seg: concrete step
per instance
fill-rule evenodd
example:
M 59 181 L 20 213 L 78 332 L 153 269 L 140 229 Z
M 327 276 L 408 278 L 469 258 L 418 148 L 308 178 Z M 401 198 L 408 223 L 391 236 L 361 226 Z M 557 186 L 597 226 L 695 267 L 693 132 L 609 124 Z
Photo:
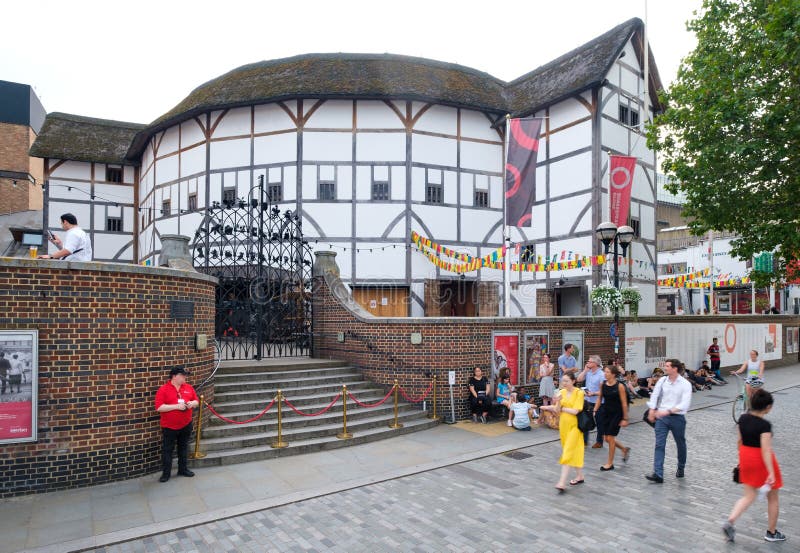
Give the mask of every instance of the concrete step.
M 403 421 L 405 427 L 398 429 L 391 429 L 386 426 L 382 426 L 363 428 L 348 426 L 348 431 L 353 434 L 353 439 L 341 440 L 334 435 L 330 435 L 307 438 L 290 439 L 287 435 L 283 438 L 289 445 L 285 448 L 277 449 L 270 446 L 274 436 L 265 436 L 260 444 L 247 447 L 207 451 L 203 440 L 201 450 L 208 452 L 206 458 L 189 461 L 192 467 L 204 467 L 225 465 L 287 456 L 308 453 L 371 442 L 413 432 L 427 429 L 437 425 L 438 421 L 425 418 L 417 418 Z
M 223 372 L 218 371 L 215 378 L 217 382 L 227 382 L 232 380 L 241 378 L 268 381 L 280 381 L 293 380 L 297 378 L 308 378 L 332 376 L 346 374 L 360 374 L 360 371 L 348 365 L 334 367 L 287 370 L 261 371 L 246 369 L 245 368 Z
M 246 390 L 238 390 L 220 391 L 215 388 L 215 404 L 239 401 L 254 401 L 264 406 L 276 396 L 278 388 L 259 388 L 253 387 Z M 294 402 L 294 398 L 311 395 L 327 396 L 331 398 L 340 392 L 342 388 L 342 383 L 329 383 L 298 388 L 281 388 L 284 392 L 284 396 Z M 360 381 L 347 383 L 347 388 L 357 397 L 366 391 L 383 390 L 376 384 L 364 380 Z
M 354 370 L 347 373 L 315 377 L 298 377 L 287 380 L 277 381 L 266 378 L 250 377 L 243 377 L 239 379 L 228 379 L 224 381 L 216 380 L 214 386 L 216 391 L 223 393 L 234 391 L 242 391 L 254 388 L 267 391 L 280 389 L 284 390 L 334 384 L 339 386 L 364 381 L 362 376 L 358 371 Z
M 265 372 L 263 373 L 286 371 L 341 367 L 347 366 L 347 363 L 343 361 L 307 358 L 271 358 L 273 359 L 251 360 L 247 359 L 241 360 L 223 360 L 220 364 L 217 374 L 228 374 L 232 372 Z
M 247 397 L 239 397 L 235 394 L 221 398 L 217 395 L 213 406 L 216 411 L 229 417 L 236 417 L 240 414 L 249 414 L 248 418 L 260 412 L 275 396 L 269 396 L 260 394 Z M 321 404 L 332 399 L 342 392 L 340 387 L 331 387 L 330 391 L 325 389 L 322 393 L 314 393 L 306 394 L 307 390 L 296 391 L 304 395 L 297 395 L 285 396 L 291 403 L 303 411 L 310 406 Z M 348 387 L 347 391 L 362 403 L 371 404 L 383 399 L 387 394 L 381 389 L 377 389 L 370 383 L 364 382 L 362 387 Z M 356 406 L 355 402 L 348 397 L 348 406 Z M 393 397 L 386 401 L 392 403 Z
M 205 425 L 203 432 L 203 439 L 229 438 L 257 433 L 277 431 L 277 408 L 273 407 L 266 415 L 256 421 L 243 424 L 235 424 L 222 422 Z M 282 414 L 282 427 L 285 433 L 305 428 L 313 429 L 330 424 L 342 426 L 342 406 L 338 403 L 325 413 L 317 416 L 302 416 L 295 413 L 284 404 Z M 374 408 L 355 408 L 352 404 L 348 404 L 348 425 L 357 421 L 377 419 L 388 422 L 393 418 L 394 406 L 388 403 Z M 401 403 L 398 407 L 398 417 L 423 413 L 421 409 L 413 405 Z M 314 412 L 321 410 L 326 405 L 318 405 L 303 411 Z M 237 420 L 247 420 L 245 416 Z M 255 416 L 257 412 L 249 416 Z

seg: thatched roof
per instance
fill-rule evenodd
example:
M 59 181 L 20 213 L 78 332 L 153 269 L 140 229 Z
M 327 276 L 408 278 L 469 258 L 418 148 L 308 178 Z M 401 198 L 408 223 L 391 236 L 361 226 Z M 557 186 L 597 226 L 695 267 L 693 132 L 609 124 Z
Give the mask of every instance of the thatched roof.
M 497 114 L 527 115 L 579 92 L 601 85 L 628 40 L 632 38 L 640 53 L 643 36 L 643 22 L 634 18 L 555 60 L 509 83 L 504 82 L 488 74 L 467 67 L 427 59 L 387 54 L 310 54 L 244 65 L 198 87 L 173 109 L 146 126 L 55 114 L 50 114 L 31 151 L 33 156 L 98 161 L 126 162 L 137 164 L 146 143 L 153 134 L 195 116 L 209 111 L 296 98 L 361 98 L 418 100 L 475 109 Z M 651 102 L 658 107 L 656 91 L 661 85 L 651 54 Z
M 144 130 L 146 125 L 85 117 L 55 112 L 47 115 L 40 132 L 30 150 L 30 156 L 89 162 L 99 162 L 119 164 L 125 163 L 127 152 L 136 134 Z

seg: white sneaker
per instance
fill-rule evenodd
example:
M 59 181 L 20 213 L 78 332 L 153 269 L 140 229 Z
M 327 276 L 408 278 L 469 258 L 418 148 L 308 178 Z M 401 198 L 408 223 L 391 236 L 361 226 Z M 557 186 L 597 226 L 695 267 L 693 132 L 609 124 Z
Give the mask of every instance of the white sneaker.
M 510 427 L 512 426 L 512 421 L 510 420 L 507 421 L 507 426 Z

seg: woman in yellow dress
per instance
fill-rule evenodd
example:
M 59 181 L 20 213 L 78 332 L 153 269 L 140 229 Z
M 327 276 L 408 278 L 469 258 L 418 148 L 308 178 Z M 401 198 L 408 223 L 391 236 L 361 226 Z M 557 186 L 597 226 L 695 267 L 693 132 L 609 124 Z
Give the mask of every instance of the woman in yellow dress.
M 583 467 L 584 463 L 584 437 L 577 424 L 577 416 L 584 408 L 584 392 L 575 386 L 576 378 L 573 373 L 565 373 L 561 379 L 561 387 L 554 398 L 556 404 L 547 406 L 541 406 L 542 410 L 552 411 L 560 414 L 559 421 L 559 430 L 562 449 L 562 454 L 559 461 L 562 466 L 561 474 L 558 484 L 555 486 L 559 493 L 564 493 L 570 467 L 575 469 L 576 477 L 568 483 L 573 486 L 584 483 Z

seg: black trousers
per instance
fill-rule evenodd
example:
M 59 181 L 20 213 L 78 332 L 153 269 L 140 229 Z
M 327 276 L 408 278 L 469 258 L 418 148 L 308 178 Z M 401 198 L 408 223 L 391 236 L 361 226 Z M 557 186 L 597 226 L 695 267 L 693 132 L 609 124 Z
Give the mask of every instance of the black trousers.
M 188 455 L 188 446 L 193 424 L 191 422 L 181 429 L 177 430 L 162 427 L 162 471 L 163 475 L 167 476 L 171 475 L 173 455 L 173 450 L 177 443 L 178 469 L 179 473 L 188 469 L 187 463 Z
M 480 415 L 485 412 L 489 412 L 491 408 L 491 402 L 489 396 L 479 396 L 477 397 L 470 395 L 469 399 L 470 401 L 470 405 L 471 413 Z

